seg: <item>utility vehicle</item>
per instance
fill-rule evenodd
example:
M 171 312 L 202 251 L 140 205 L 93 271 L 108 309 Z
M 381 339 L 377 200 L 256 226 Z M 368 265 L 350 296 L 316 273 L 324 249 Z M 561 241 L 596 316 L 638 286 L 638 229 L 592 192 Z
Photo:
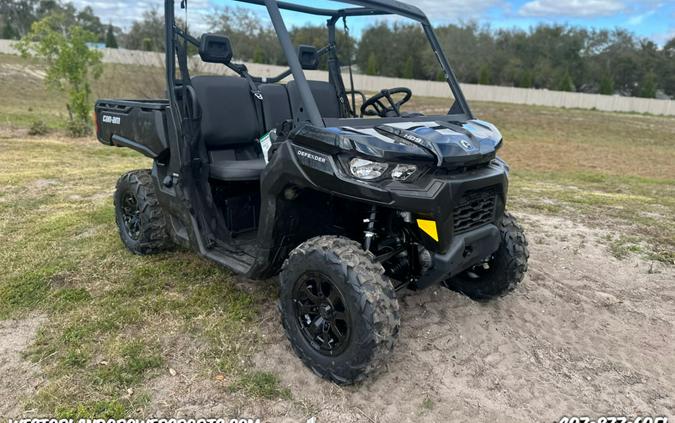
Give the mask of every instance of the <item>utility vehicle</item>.
M 95 107 L 98 140 L 107 145 L 132 148 L 153 160 L 152 169 L 131 171 L 120 178 L 113 198 L 122 242 L 131 252 L 142 255 L 159 252 L 177 244 L 251 279 L 266 279 L 279 274 L 281 319 L 290 344 L 302 361 L 318 375 L 343 384 L 358 382 L 384 363 L 398 336 L 400 321 L 397 290 L 420 289 L 439 283 L 480 301 L 509 293 L 522 279 L 527 269 L 528 249 L 522 229 L 505 209 L 509 168 L 496 154 L 502 143 L 501 133 L 492 125 L 473 116 L 427 17 L 417 7 L 390 0 L 346 0 L 335 10 L 276 0 L 238 0 L 266 8 L 289 67 L 277 77 L 264 78 L 251 74 L 245 65 L 235 63 L 233 47 L 226 35 L 207 33 L 196 39 L 175 23 L 174 0 L 165 0 L 166 100 L 98 100 Z M 342 70 L 352 65 L 340 63 L 336 24 L 355 18 L 387 15 L 413 20 L 421 26 L 431 53 L 438 59 L 439 73 L 448 84 L 452 105 L 439 114 L 404 109 L 414 94 L 406 87 L 388 88 L 369 97 L 344 83 Z M 326 19 L 327 46 L 294 46 L 281 11 L 322 16 Z M 189 75 L 188 51 L 197 51 L 202 61 L 227 67 L 235 76 Z M 309 80 L 304 71 L 316 70 L 322 62 L 327 67 L 326 80 Z

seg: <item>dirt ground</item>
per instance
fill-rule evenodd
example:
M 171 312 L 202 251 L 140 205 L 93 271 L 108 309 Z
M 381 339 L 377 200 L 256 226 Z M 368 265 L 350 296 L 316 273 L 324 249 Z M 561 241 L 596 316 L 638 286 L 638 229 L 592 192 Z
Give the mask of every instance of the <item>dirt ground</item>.
M 271 421 L 303 421 L 314 416 L 318 422 L 467 421 L 553 421 L 564 415 L 672 415 L 675 410 L 675 268 L 634 258 L 619 261 L 609 256 L 604 244 L 605 232 L 557 218 L 520 214 L 529 235 L 531 253 L 530 270 L 522 286 L 513 295 L 484 305 L 442 288 L 402 293 L 402 326 L 400 339 L 387 370 L 358 386 L 342 388 L 318 379 L 295 358 L 272 311 L 263 330 L 267 344 L 255 360 L 260 368 L 281 373 L 283 384 L 293 391 L 294 401 L 261 402 L 254 405 L 230 397 L 227 403 L 218 397 L 219 383 L 198 378 L 178 386 L 157 380 L 156 391 L 162 399 L 154 411 L 193 415 L 234 412 L 241 416 L 261 416 Z
M 346 422 L 555 421 L 565 415 L 663 415 L 675 417 L 675 267 L 631 257 L 620 261 L 610 256 L 604 243 L 609 231 L 597 230 L 559 218 L 520 213 L 530 241 L 530 269 L 524 282 L 511 296 L 486 304 L 474 302 L 463 296 L 442 288 L 400 293 L 402 320 L 400 340 L 386 370 L 359 385 L 342 388 L 317 378 L 293 355 L 272 306 L 261 328 L 266 343 L 255 359 L 258 368 L 280 374 L 283 385 L 291 389 L 293 400 L 255 401 L 228 392 L 225 383 L 210 375 L 200 374 L 193 359 L 200 347 L 187 338 L 174 341 L 181 345 L 168 346 L 178 354 L 168 360 L 175 372 L 153 379 L 147 387 L 153 399 L 147 413 L 156 416 L 222 416 L 259 417 L 265 421 L 304 422 L 315 416 L 317 422 Z M 20 322 L 4 322 L 0 328 L 0 375 L 11 384 L 0 387 L 0 415 L 8 415 L 18 390 L 29 395 L 36 380 L 35 369 L 20 360 L 20 352 L 34 335 L 39 319 Z
M 16 418 L 21 416 L 23 410 L 20 405 L 20 401 L 24 395 L 29 395 L 38 387 L 42 379 L 39 370 L 39 366 L 25 361 L 22 354 L 32 341 L 40 325 L 46 320 L 42 317 L 38 316 L 20 320 L 10 320 L 0 321 L 0 417 Z

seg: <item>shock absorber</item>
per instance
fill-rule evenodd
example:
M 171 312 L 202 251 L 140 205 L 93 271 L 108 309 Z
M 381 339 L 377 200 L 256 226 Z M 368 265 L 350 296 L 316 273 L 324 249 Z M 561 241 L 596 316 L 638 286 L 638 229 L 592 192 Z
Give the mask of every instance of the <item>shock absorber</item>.
M 370 212 L 369 218 L 363 220 L 367 224 L 367 228 L 364 232 L 364 241 L 363 246 L 365 251 L 370 251 L 373 238 L 377 235 L 374 231 L 376 222 L 377 214 L 377 206 L 373 205 Z

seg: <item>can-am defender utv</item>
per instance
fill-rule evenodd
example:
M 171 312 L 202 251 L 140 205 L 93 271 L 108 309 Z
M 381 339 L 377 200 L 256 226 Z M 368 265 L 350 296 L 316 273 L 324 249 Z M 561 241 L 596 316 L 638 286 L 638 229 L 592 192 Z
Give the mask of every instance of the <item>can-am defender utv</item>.
M 474 118 L 426 16 L 416 7 L 389 0 L 343 0 L 350 5 L 334 11 L 274 0 L 239 0 L 266 7 L 290 68 L 274 79 L 251 76 L 245 66 L 233 63 L 231 42 L 224 35 L 204 34 L 197 40 L 175 24 L 173 0 L 165 0 L 167 96 L 165 100 L 99 100 L 96 105 L 97 135 L 102 144 L 132 148 L 154 160 L 152 170 L 131 171 L 120 178 L 114 198 L 117 222 L 124 245 L 135 254 L 152 254 L 178 243 L 248 278 L 263 279 L 280 274 L 280 311 L 284 329 L 296 354 L 317 374 L 341 384 L 357 382 L 384 363 L 398 335 L 400 320 L 396 291 L 405 288 L 418 289 L 441 283 L 474 299 L 488 299 L 510 292 L 522 279 L 527 268 L 527 242 L 519 225 L 505 210 L 509 167 L 495 155 L 503 140 L 495 126 Z M 386 89 L 370 97 L 345 88 L 337 52 L 335 23 L 353 17 L 394 14 L 420 23 L 456 101 L 446 114 L 427 116 L 401 110 L 413 94 L 409 88 Z M 310 46 L 294 47 L 279 9 L 322 16 L 327 18 L 328 46 L 318 50 Z M 239 76 L 189 76 L 187 50 L 196 47 L 203 62 L 223 64 Z M 308 81 L 303 70 L 316 70 L 322 55 L 327 57 L 328 81 Z M 357 114 L 356 93 L 364 99 Z M 278 83 L 291 75 L 293 80 L 285 84 Z

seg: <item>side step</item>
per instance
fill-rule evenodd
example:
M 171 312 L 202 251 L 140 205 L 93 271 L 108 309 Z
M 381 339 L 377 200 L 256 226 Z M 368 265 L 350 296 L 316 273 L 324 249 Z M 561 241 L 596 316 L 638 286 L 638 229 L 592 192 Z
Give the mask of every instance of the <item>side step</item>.
M 224 251 L 218 247 L 207 251 L 205 255 L 208 258 L 227 268 L 235 273 L 244 275 L 250 271 L 254 263 L 255 258 L 243 252 Z

